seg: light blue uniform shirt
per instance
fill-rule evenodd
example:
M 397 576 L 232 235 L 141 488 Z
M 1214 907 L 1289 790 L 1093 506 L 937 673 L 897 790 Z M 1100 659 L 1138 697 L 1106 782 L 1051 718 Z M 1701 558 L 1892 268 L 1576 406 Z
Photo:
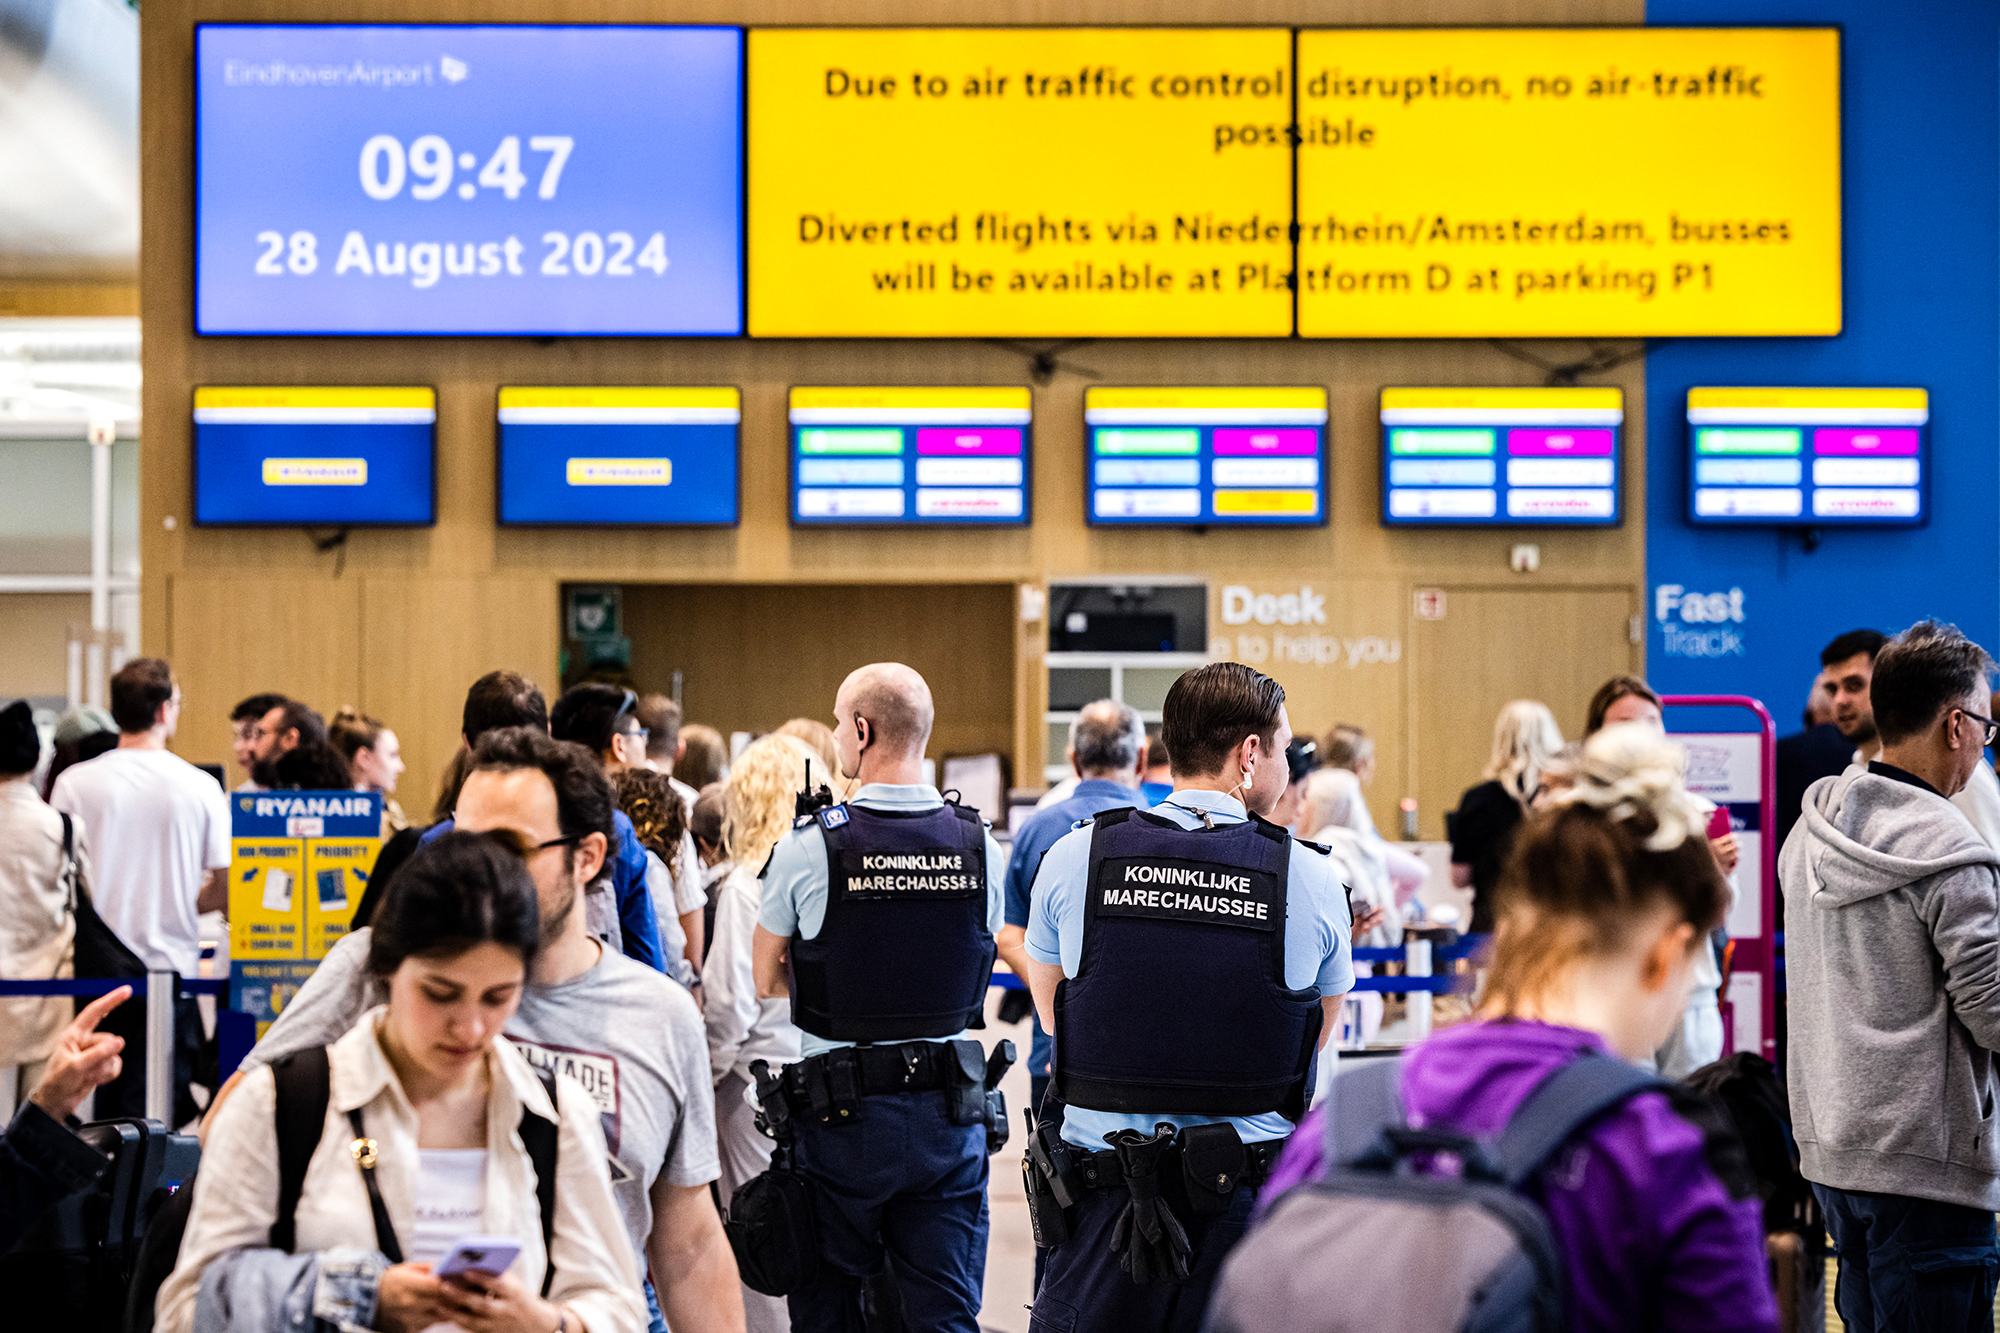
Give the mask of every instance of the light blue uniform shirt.
M 1333 858 L 1294 843 L 1290 852 L 1284 944 L 1285 986 L 1298 991 L 1315 986 L 1322 997 L 1342 995 L 1352 988 L 1351 916 L 1344 886 Z M 1092 827 L 1087 825 L 1064 836 L 1046 853 L 1032 890 L 1025 951 L 1035 962 L 1062 967 L 1066 978 L 1077 975 L 1082 953 Z M 1229 1120 L 1246 1143 L 1282 1138 L 1293 1132 L 1293 1123 L 1275 1112 L 1245 1117 L 1112 1113 L 1070 1106 L 1064 1111 L 1063 1138 L 1071 1144 L 1096 1151 L 1107 1147 L 1105 1135 L 1128 1127 L 1149 1135 L 1161 1121 L 1185 1126 Z M 1150 812 L 1189 828 L 1204 827 L 1200 812 L 1206 810 L 1216 826 L 1246 821 L 1244 806 L 1232 797 L 1205 790 L 1178 790 Z M 1173 977 L 1161 977 L 1161 985 L 1173 985 Z
M 829 868 L 823 835 L 817 821 L 792 830 L 780 839 L 764 872 L 759 924 L 769 932 L 786 938 L 815 939 L 823 926 L 829 888 Z M 930 785 L 870 783 L 860 788 L 846 803 L 859 808 L 892 812 L 918 812 L 939 809 L 944 803 L 937 789 Z M 986 926 L 996 936 L 1004 921 L 1006 857 L 989 830 L 985 833 L 985 864 L 988 884 Z M 829 1040 L 802 1030 L 801 1059 L 857 1043 Z M 893 970 L 897 960 L 884 956 L 880 965 Z M 971 1032 L 960 1032 L 959 1038 L 971 1038 Z

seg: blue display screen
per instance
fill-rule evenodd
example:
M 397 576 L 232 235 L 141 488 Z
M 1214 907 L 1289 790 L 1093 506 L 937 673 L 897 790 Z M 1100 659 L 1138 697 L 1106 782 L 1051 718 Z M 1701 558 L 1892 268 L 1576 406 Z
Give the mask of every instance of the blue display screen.
M 1085 389 L 1087 447 L 1087 522 L 1102 526 L 1317 526 L 1327 522 L 1326 445 L 1327 399 L 1323 388 L 1092 388 Z
M 298 525 L 348 526 L 427 525 L 434 522 L 434 395 L 431 389 L 198 388 L 193 412 L 195 522 L 200 525 L 251 526 Z
M 506 388 L 500 389 L 498 419 L 498 519 L 504 525 L 734 525 L 738 520 L 740 394 L 736 389 L 620 388 Z
M 1387 526 L 1611 527 L 1622 521 L 1622 391 L 1615 388 L 1392 388 L 1381 391 L 1382 521 Z
M 1031 489 L 1031 394 L 1026 388 L 794 388 L 789 395 L 793 523 L 803 526 L 968 525 L 1025 525 L 1029 520 Z
M 716 27 L 201 25 L 197 29 L 196 332 L 207 334 L 449 334 L 736 335 L 742 331 L 742 45 L 740 29 Z
M 1688 391 L 1689 522 L 1700 526 L 1911 527 L 1927 523 L 1929 515 L 1928 391 L 1923 389 L 1824 388 L 1695 388 Z

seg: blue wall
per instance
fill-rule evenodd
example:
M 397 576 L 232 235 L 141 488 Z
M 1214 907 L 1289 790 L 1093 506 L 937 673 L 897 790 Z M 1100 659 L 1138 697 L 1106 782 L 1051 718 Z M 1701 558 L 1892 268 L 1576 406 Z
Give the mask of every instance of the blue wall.
M 1783 733 L 1794 730 L 1823 645 L 1837 633 L 1864 625 L 1892 631 L 1926 616 L 1948 619 L 2000 655 L 2000 5 L 1991 0 L 1932 0 L 1910 5 L 1868 0 L 1650 0 L 1648 21 L 1665 25 L 1840 25 L 1843 29 L 1844 330 L 1835 338 L 1664 341 L 1646 358 L 1649 678 L 1663 692 L 1746 692 L 1765 700 Z M 1693 528 L 1685 521 L 1685 391 L 1697 385 L 1920 386 L 1931 390 L 1932 520 L 1926 528 L 1867 532 L 1830 530 L 1810 554 L 1797 533 Z M 1706 594 L 1741 589 L 1741 621 L 1675 627 L 1708 631 L 1690 646 L 1714 656 L 1668 655 L 1657 590 L 1668 583 Z

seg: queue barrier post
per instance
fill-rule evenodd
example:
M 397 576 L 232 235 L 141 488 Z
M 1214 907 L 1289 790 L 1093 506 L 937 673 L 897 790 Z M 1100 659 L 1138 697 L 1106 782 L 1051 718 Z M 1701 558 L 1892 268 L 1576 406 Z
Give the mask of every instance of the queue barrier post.
M 146 1048 L 144 1100 L 146 1118 L 164 1124 L 173 1124 L 174 1094 L 173 1085 L 175 1029 L 175 1009 L 178 997 L 175 973 L 152 969 L 147 975 L 146 1012 Z
M 1433 991 L 1426 989 L 1413 990 L 1406 996 L 1409 1030 L 1414 1039 L 1421 1040 L 1431 1034 Z M 1405 973 L 1410 978 L 1429 978 L 1432 974 L 1432 941 L 1427 938 L 1413 938 L 1406 941 Z

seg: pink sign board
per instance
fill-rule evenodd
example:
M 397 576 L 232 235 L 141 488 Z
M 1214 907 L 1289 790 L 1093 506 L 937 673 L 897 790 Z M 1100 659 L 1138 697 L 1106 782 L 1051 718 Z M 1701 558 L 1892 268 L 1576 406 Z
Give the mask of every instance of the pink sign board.
M 1919 451 L 1919 432 L 1916 428 L 1844 427 L 1840 428 L 1822 428 L 1814 430 L 1814 454 L 1819 455 L 1856 456 L 1916 456 Z
M 1612 454 L 1614 435 L 1610 429 L 1586 428 L 1523 428 L 1509 430 L 1507 449 L 1510 456 L 1572 457 L 1581 456 L 1608 456 Z
M 1022 430 L 1014 427 L 923 427 L 918 429 L 918 454 L 926 456 L 1020 456 L 1023 451 Z
M 1320 433 L 1314 428 L 1244 427 L 1223 427 L 1214 430 L 1212 439 L 1214 455 L 1221 456 L 1316 456 L 1320 453 Z

